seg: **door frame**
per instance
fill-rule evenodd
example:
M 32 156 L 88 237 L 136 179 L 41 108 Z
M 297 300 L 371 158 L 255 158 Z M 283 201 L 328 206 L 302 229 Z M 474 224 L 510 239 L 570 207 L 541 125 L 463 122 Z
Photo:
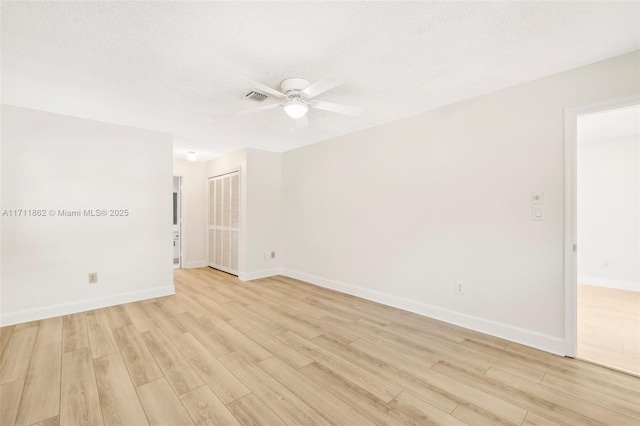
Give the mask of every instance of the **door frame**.
M 565 312 L 564 316 L 565 356 L 575 358 L 577 350 L 577 250 L 573 248 L 577 245 L 577 124 L 578 116 L 613 109 L 640 104 L 640 93 L 635 94 L 590 104 L 564 108 L 564 282 Z
M 183 222 L 183 193 L 182 195 L 183 176 L 175 176 L 174 174 L 173 178 L 178 178 L 177 213 L 177 218 L 179 237 L 179 244 L 178 248 L 179 252 L 179 263 L 178 268 L 173 269 L 181 269 L 184 267 L 183 254 L 184 241 Z

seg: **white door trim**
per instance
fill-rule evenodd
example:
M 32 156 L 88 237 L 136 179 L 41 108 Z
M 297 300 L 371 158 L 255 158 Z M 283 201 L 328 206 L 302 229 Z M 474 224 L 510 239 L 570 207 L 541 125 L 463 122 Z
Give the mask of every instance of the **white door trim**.
M 576 357 L 577 333 L 577 258 L 574 246 L 577 242 L 577 238 L 576 183 L 577 185 L 576 162 L 577 136 L 577 119 L 580 115 L 640 104 L 640 94 L 631 95 L 592 104 L 565 108 L 564 113 L 564 255 L 565 339 L 565 356 Z
M 186 221 L 183 221 L 183 214 L 185 210 L 184 205 L 185 200 L 183 196 L 183 176 L 174 175 L 173 178 L 178 178 L 179 182 L 177 199 L 178 207 L 177 214 L 179 238 L 179 264 L 178 269 L 186 268 L 186 262 L 183 260 L 187 257 L 184 251 L 186 251 L 186 245 L 184 241 L 185 235 L 184 229 L 186 226 Z

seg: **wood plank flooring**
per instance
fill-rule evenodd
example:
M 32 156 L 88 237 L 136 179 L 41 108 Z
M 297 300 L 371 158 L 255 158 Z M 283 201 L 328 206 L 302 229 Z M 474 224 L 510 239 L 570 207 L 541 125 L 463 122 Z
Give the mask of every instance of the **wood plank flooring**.
M 578 284 L 577 302 L 578 334 L 577 356 L 582 359 L 608 366 L 640 376 L 640 293 L 636 292 L 582 284 Z
M 177 295 L 0 328 L 0 422 L 2 426 L 17 425 L 324 425 L 490 425 L 640 425 L 640 378 L 577 360 L 568 359 L 281 276 L 247 282 L 208 268 L 174 271 Z

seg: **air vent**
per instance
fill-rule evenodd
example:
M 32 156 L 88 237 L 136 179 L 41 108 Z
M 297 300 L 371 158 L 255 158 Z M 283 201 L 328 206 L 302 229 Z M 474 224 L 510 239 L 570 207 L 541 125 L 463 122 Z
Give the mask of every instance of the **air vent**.
M 267 98 L 267 95 L 260 92 L 255 91 L 251 91 L 245 95 L 245 99 L 253 100 L 258 102 L 262 102 L 263 100 Z

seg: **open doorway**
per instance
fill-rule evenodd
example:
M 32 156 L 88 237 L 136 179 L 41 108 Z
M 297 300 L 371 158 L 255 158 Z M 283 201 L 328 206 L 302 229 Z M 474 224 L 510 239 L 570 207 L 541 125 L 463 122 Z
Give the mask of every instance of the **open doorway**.
M 174 175 L 173 180 L 173 253 L 173 268 L 177 269 L 182 267 L 182 245 L 181 215 L 182 211 L 181 200 L 182 196 L 181 189 L 182 178 Z
M 579 249 L 576 254 L 576 357 L 640 376 L 640 105 L 635 104 L 579 114 L 576 118 L 576 183 L 576 239 Z

